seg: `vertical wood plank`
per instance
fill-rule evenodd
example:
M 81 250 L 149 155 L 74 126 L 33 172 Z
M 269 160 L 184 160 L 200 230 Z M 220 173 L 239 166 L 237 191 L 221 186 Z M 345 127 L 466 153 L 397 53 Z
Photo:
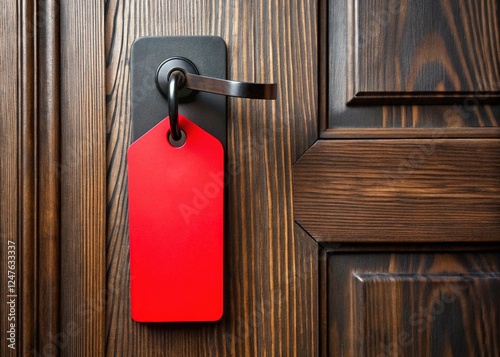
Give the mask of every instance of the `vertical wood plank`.
M 294 234 L 291 197 L 291 163 L 307 149 L 317 136 L 317 72 L 316 3 L 304 1 L 236 2 L 198 0 L 193 2 L 133 1 L 110 0 L 106 8 L 107 109 L 108 205 L 107 243 L 107 355 L 191 356 L 216 355 L 316 355 L 317 349 L 315 307 L 316 282 L 313 277 L 316 269 L 310 259 L 315 243 L 308 238 Z M 146 35 L 219 35 L 226 41 L 228 48 L 228 75 L 230 79 L 261 82 L 277 81 L 280 87 L 278 101 L 272 102 L 230 99 L 228 118 L 228 194 L 226 247 L 225 314 L 219 323 L 194 325 L 142 324 L 133 323 L 130 316 L 128 269 L 128 221 L 125 155 L 129 142 L 129 49 L 134 39 Z
M 38 168 L 37 172 L 38 180 L 38 209 L 37 280 L 38 284 L 37 297 L 38 308 L 37 323 L 38 340 L 37 347 L 39 352 L 52 354 L 56 353 L 59 347 L 56 338 L 59 330 L 60 282 L 60 185 L 59 178 L 60 142 L 60 117 L 59 102 L 60 98 L 59 77 L 59 9 L 58 2 L 51 0 L 44 0 L 37 3 L 37 57 L 38 67 L 37 71 L 38 97 Z
M 55 32 L 58 27 L 57 9 L 53 1 L 32 2 L 27 0 L 4 3 L 2 22 L 2 49 L 0 61 L 2 69 L 1 128 L 2 154 L 0 164 L 2 168 L 1 203 L 2 255 L 8 247 L 8 241 L 15 242 L 15 285 L 12 292 L 5 281 L 5 295 L 8 301 L 15 300 L 15 307 L 2 306 L 2 328 L 7 321 L 16 325 L 15 350 L 6 350 L 7 343 L 2 343 L 2 355 L 12 354 L 25 355 L 56 352 L 57 347 L 59 292 L 59 257 L 57 253 L 59 242 L 59 190 L 57 154 L 59 150 L 59 133 L 57 129 L 59 121 L 58 58 L 58 40 Z M 7 276 L 8 259 L 4 254 L 2 261 L 3 278 Z M 39 45 L 38 58 L 35 71 L 35 37 Z M 42 118 L 38 127 L 36 120 L 37 116 Z
M 104 40 L 104 2 L 94 1 L 61 2 L 61 132 L 62 136 L 61 149 L 61 265 L 62 269 L 61 316 L 60 333 L 62 337 L 60 344 L 61 355 L 99 356 L 104 355 L 105 267 L 105 118 L 104 64 L 105 60 L 103 48 Z
M 10 306 L 6 302 L 11 300 L 6 295 L 11 295 L 7 289 L 8 285 L 8 274 L 16 274 L 12 281 L 16 283 L 14 295 L 19 294 L 18 287 L 20 270 L 18 265 L 12 270 L 8 269 L 8 251 L 9 241 L 13 242 L 16 250 L 16 263 L 19 262 L 20 245 L 19 234 L 19 223 L 18 218 L 20 214 L 18 203 L 19 198 L 18 183 L 19 168 L 18 161 L 20 156 L 18 135 L 20 113 L 18 108 L 19 92 L 19 83 L 18 68 L 19 62 L 18 44 L 19 38 L 17 1 L 7 0 L 0 3 L 0 78 L 2 78 L 2 85 L 0 91 L 0 233 L 1 237 L 0 248 L 0 278 L 2 301 L 0 309 L 0 331 L 2 338 L 0 345 L 0 356 L 15 356 L 17 351 L 9 348 L 7 338 L 11 323 L 15 324 L 15 349 L 19 348 L 19 332 L 21 323 L 19 314 L 19 299 L 15 298 L 14 315 L 15 321 L 9 321 Z
M 20 208 L 22 213 L 20 221 L 21 233 L 20 238 L 21 242 L 20 261 L 20 285 L 21 303 L 20 318 L 22 322 L 19 334 L 20 342 L 19 351 L 21 355 L 25 356 L 31 353 L 36 347 L 36 302 L 35 298 L 36 290 L 36 244 L 37 230 L 36 226 L 37 212 L 36 184 L 37 180 L 36 169 L 36 135 L 35 88 L 36 84 L 35 73 L 35 26 L 34 22 L 35 2 L 27 0 L 21 0 L 20 5 L 20 12 L 19 16 L 21 20 L 20 29 L 20 70 L 21 78 L 20 103 L 19 107 L 21 112 L 20 139 L 20 149 L 22 153 L 20 161 Z

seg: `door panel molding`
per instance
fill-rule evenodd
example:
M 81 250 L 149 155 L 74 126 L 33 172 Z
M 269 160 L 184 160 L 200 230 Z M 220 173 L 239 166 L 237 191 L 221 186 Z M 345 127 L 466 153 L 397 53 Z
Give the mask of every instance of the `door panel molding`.
M 500 188 L 497 180 L 500 170 L 500 139 L 425 139 L 409 140 L 367 140 L 317 141 L 294 165 L 294 219 L 318 242 L 381 242 L 492 241 L 498 241 L 500 236 Z
M 61 271 L 60 250 L 61 215 L 60 208 L 61 165 L 60 156 L 61 145 L 60 124 L 60 77 L 59 2 L 52 0 L 33 2 L 21 0 L 3 2 L 2 16 L 7 20 L 2 22 L 5 26 L 2 30 L 1 62 L 7 73 L 2 74 L 4 90 L 10 96 L 9 100 L 1 99 L 2 113 L 2 177 L 1 181 L 2 203 L 2 252 L 5 248 L 8 240 L 17 242 L 16 277 L 17 300 L 16 307 L 16 350 L 20 355 L 43 354 L 56 354 L 60 347 L 60 275 Z M 6 306 L 2 306 L 2 336 L 7 322 Z M 13 352 L 2 343 L 2 356 Z M 9 205 L 7 214 L 3 209 Z M 6 273 L 3 265 L 0 270 Z
M 0 346 L 0 356 L 14 356 L 17 351 L 29 352 L 35 345 L 35 302 L 32 295 L 35 290 L 35 269 L 34 265 L 35 247 L 35 183 L 34 170 L 35 154 L 33 138 L 35 134 L 33 86 L 26 88 L 22 83 L 33 84 L 35 80 L 33 69 L 33 40 L 23 23 L 29 12 L 33 13 L 32 7 L 20 11 L 17 1 L 3 1 L 0 5 L 0 76 L 2 83 L 0 94 L 0 232 L 1 239 L 0 254 L 0 281 L 2 288 L 2 304 L 0 308 L 0 331 L 3 340 Z M 11 324 L 15 324 L 15 350 L 8 348 Z M 9 266 L 9 247 L 15 247 L 15 267 Z M 10 294 L 16 295 L 13 314 L 9 316 L 11 309 L 7 302 L 11 300 Z M 27 318 L 24 325 L 22 318 Z M 13 317 L 16 321 L 9 321 Z
M 495 3 L 491 1 L 483 1 L 473 5 L 461 2 L 449 2 L 441 3 L 431 0 L 394 3 L 387 0 L 377 2 L 361 0 L 350 0 L 349 6 L 357 9 L 349 11 L 354 17 L 350 23 L 350 35 L 349 42 L 354 48 L 350 53 L 348 72 L 353 74 L 351 90 L 347 99 L 347 103 L 364 105 L 369 104 L 453 104 L 474 96 L 486 95 L 482 104 L 500 104 L 500 73 L 498 69 L 500 32 L 498 31 L 499 13 L 495 9 Z
M 32 23 L 35 11 L 33 2 L 22 1 L 17 17 L 22 21 L 19 28 L 21 37 L 20 46 L 20 69 L 18 82 L 21 86 L 20 95 L 21 132 L 17 136 L 21 141 L 20 149 L 22 157 L 20 160 L 19 187 L 20 198 L 19 202 L 21 216 L 20 221 L 22 229 L 18 238 L 21 242 L 20 260 L 20 281 L 19 286 L 21 298 L 20 316 L 22 323 L 19 330 L 19 349 L 22 355 L 28 355 L 36 346 L 37 340 L 41 340 L 36 331 L 36 317 L 38 308 L 36 305 L 35 294 L 37 290 L 36 265 L 36 250 L 37 230 L 36 222 L 37 212 L 37 201 L 36 150 L 37 140 L 35 93 L 35 41 Z
M 51 0 L 37 1 L 36 14 L 36 20 L 37 58 L 37 121 L 37 191 L 38 195 L 37 206 L 38 213 L 37 224 L 38 233 L 37 250 L 37 302 L 38 306 L 36 318 L 37 340 L 37 352 L 42 353 L 56 353 L 59 349 L 56 337 L 59 332 L 61 298 L 60 294 L 61 262 L 61 213 L 60 209 L 61 191 L 61 167 L 60 74 L 59 2 Z
M 499 254 L 489 249 L 481 251 L 469 252 L 465 249 L 455 253 L 361 252 L 338 252 L 325 249 L 327 263 L 323 267 L 327 279 L 328 293 L 324 296 L 326 309 L 321 312 L 328 322 L 327 355 L 338 356 L 352 356 L 356 355 L 377 356 L 394 355 L 403 356 L 426 355 L 451 355 L 451 348 L 455 354 L 468 355 L 498 355 L 500 346 L 498 340 L 500 311 L 497 303 L 500 289 Z
M 477 128 L 390 128 L 344 128 L 324 129 L 320 135 L 321 139 L 413 139 L 420 138 L 424 139 L 440 137 L 441 138 L 500 138 L 500 127 L 479 127 Z M 325 124 L 320 124 L 324 126 Z
M 407 130 L 404 134 L 412 135 L 412 130 L 417 130 L 420 137 L 427 130 L 427 137 L 433 135 L 432 130 L 438 128 L 450 129 L 450 136 L 499 137 L 498 120 L 500 113 L 500 88 L 498 66 L 498 11 L 494 11 L 495 2 L 488 0 L 481 1 L 471 9 L 464 2 L 442 3 L 432 1 L 412 2 L 326 0 L 328 9 L 322 13 L 329 21 L 319 29 L 329 50 L 320 52 L 320 68 L 324 69 L 329 83 L 320 87 L 322 108 L 320 120 L 320 134 L 322 138 L 334 138 L 352 136 L 359 138 L 377 137 L 381 135 L 374 128 L 383 130 L 383 136 L 401 137 L 401 129 Z M 457 131 L 456 128 L 471 128 L 480 130 Z M 432 18 L 436 20 L 428 25 L 422 24 Z M 476 17 L 461 16 L 467 12 Z M 488 132 L 483 131 L 486 127 L 495 129 Z

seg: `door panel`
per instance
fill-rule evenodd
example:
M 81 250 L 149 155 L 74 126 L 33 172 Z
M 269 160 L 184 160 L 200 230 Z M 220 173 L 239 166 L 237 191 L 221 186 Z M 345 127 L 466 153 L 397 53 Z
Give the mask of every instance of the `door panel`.
M 485 0 L 470 2 L 464 0 L 450 1 L 407 1 L 329 0 L 328 54 L 324 54 L 325 68 L 328 72 L 328 92 L 323 99 L 327 114 L 322 120 L 321 138 L 355 137 L 428 137 L 430 128 L 454 128 L 445 132 L 448 137 L 462 137 L 499 135 L 498 122 L 500 115 L 500 33 L 499 29 L 500 13 L 497 0 Z M 496 127 L 485 132 L 484 127 Z M 386 129 L 374 132 L 373 128 Z
M 350 29 L 354 48 L 350 65 L 354 78 L 352 97 L 348 98 L 349 102 L 363 104 L 370 98 L 372 103 L 379 104 L 383 101 L 392 104 L 403 104 L 407 102 L 418 102 L 425 104 L 461 100 L 476 93 L 490 93 L 487 100 L 498 102 L 500 91 L 500 47 L 499 12 L 495 1 L 445 1 L 423 0 L 418 1 L 359 0 L 354 11 L 354 25 Z
M 345 253 L 329 250 L 327 259 L 328 293 L 328 330 L 329 356 L 497 356 L 500 352 L 499 336 L 500 326 L 500 310 L 498 304 L 500 297 L 500 276 L 499 255 L 484 252 L 456 253 L 376 253 Z
M 295 220 L 317 241 L 351 242 L 356 241 L 372 242 L 459 241 L 498 241 L 500 233 L 500 140 L 492 139 L 436 139 L 318 141 L 294 164 L 294 208 Z
M 293 165 L 294 219 L 320 246 L 320 350 L 322 355 L 354 356 L 421 355 L 469 356 L 498 354 L 500 332 L 498 309 L 500 255 L 497 245 L 484 246 L 486 242 L 495 243 L 500 239 L 500 168 L 498 119 L 500 115 L 498 78 L 499 10 L 497 1 L 351 1 L 329 0 L 327 17 L 321 37 L 329 49 L 320 53 L 320 69 L 328 73 L 328 81 L 320 82 L 320 139 L 335 139 L 318 141 Z

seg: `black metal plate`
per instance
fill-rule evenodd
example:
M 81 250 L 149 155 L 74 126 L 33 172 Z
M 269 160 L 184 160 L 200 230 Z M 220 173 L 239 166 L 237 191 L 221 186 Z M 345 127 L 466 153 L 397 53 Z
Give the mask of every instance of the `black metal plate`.
M 140 37 L 132 44 L 130 69 L 131 77 L 131 105 L 132 141 L 136 140 L 143 135 L 168 115 L 168 103 L 156 87 L 155 77 L 158 66 L 167 59 L 173 57 L 185 57 L 194 63 L 200 75 L 218 78 L 226 79 L 226 46 L 222 38 L 214 36 L 170 36 L 166 37 Z M 201 92 L 195 95 L 194 100 L 187 103 L 179 103 L 179 113 L 183 115 L 220 140 L 224 148 L 226 148 L 226 106 L 227 100 L 225 96 Z

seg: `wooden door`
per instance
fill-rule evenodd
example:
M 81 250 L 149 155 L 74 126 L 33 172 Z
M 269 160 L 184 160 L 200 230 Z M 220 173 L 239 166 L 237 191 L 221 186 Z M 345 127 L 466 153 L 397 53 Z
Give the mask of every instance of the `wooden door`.
M 499 201 L 500 145 L 498 128 L 500 83 L 500 10 L 497 1 L 415 1 L 369 0 L 347 1 L 329 0 L 328 20 L 322 19 L 328 31 L 320 33 L 320 42 L 329 44 L 320 57 L 319 73 L 327 73 L 320 85 L 319 139 L 294 163 L 294 220 L 319 244 L 321 261 L 319 275 L 320 351 L 324 356 L 494 356 L 499 354 L 500 320 L 498 299 L 500 291 L 498 241 L 500 237 L 500 208 Z
M 152 356 L 316 356 L 496 356 L 500 354 L 500 253 L 500 129 L 500 59 L 499 8 L 497 0 L 398 1 L 394 0 L 244 1 L 45 1 L 7 0 L 0 5 L 1 136 L 0 149 L 1 284 L 4 297 L 10 280 L 15 281 L 15 351 L 2 336 L 1 355 Z M 228 78 L 280 84 L 277 102 L 229 99 L 228 113 L 225 314 L 220 322 L 197 324 L 140 324 L 130 320 L 126 150 L 130 142 L 130 44 L 143 35 L 219 35 L 228 45 Z M 0 329 L 3 336 L 8 336 L 10 307 L 2 303 Z M 7 265 L 10 246 L 16 245 L 16 267 Z

